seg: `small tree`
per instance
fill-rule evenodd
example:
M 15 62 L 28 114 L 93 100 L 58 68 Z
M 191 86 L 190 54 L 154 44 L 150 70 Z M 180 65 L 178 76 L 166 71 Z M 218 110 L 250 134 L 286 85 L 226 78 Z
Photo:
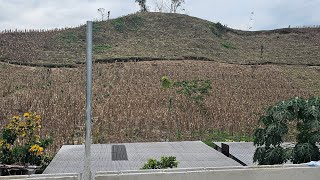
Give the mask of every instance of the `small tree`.
M 103 8 L 99 8 L 98 11 L 101 15 L 101 19 L 103 22 L 105 14 L 105 9 Z M 109 18 L 109 17 L 108 16 L 108 18 Z
M 170 10 L 170 8 L 171 0 L 154 0 L 154 2 L 155 8 L 154 8 L 156 12 L 169 12 Z
M 136 0 L 134 1 L 138 3 L 140 7 L 140 11 L 143 12 L 147 12 L 148 10 L 148 9 L 146 5 L 146 0 Z
M 176 13 L 179 7 L 181 7 L 183 3 L 184 5 L 185 1 L 186 0 L 171 0 L 171 12 Z
M 254 143 L 257 147 L 253 160 L 261 165 L 266 165 L 281 164 L 289 160 L 296 164 L 320 159 L 320 152 L 316 144 L 320 142 L 320 98 L 311 98 L 307 100 L 297 97 L 295 98 L 280 102 L 273 106 L 269 107 L 264 116 L 261 116 L 259 122 L 263 125 L 255 131 L 254 138 Z M 283 147 L 284 138 L 289 131 L 288 123 L 296 125 L 296 129 L 298 133 L 296 137 L 296 145 L 292 148 Z

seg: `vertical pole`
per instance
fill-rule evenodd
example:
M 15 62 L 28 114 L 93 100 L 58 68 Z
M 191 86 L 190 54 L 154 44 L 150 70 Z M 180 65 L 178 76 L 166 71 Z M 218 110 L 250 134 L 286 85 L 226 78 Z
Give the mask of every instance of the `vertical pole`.
M 92 96 L 92 36 L 93 22 L 91 21 L 87 21 L 86 40 L 86 70 L 86 111 L 85 132 L 85 152 L 84 165 L 83 180 L 91 180 L 91 128 L 91 116 Z

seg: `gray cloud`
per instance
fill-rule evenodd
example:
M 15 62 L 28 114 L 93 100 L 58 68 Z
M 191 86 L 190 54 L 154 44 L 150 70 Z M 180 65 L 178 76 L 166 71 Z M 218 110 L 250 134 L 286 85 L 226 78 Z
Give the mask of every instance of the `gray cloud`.
M 185 7 L 187 14 L 211 21 L 226 24 L 230 27 L 238 29 L 248 29 L 250 14 L 254 10 L 254 18 L 253 29 L 255 30 L 279 28 L 291 26 L 320 24 L 320 15 L 317 11 L 320 5 L 320 0 L 276 0 L 272 1 L 268 0 L 227 0 L 223 1 L 213 0 L 186 0 Z M 52 1 L 42 0 L 0 0 L 0 30 L 7 29 L 32 29 L 45 28 L 43 29 L 71 26 L 76 26 L 84 23 L 88 20 L 100 19 L 97 9 L 101 7 L 111 11 L 111 17 L 114 18 L 138 11 L 139 9 L 138 5 L 132 0 L 56 0 Z M 151 10 L 155 10 L 153 0 L 147 0 Z
M 251 12 L 254 11 L 254 18 L 253 30 L 281 28 L 286 27 L 291 24 L 295 26 L 302 25 L 309 25 L 320 24 L 320 20 L 318 10 L 320 6 L 320 0 L 246 0 L 231 0 L 221 1 L 215 0 L 211 1 L 207 0 L 206 3 L 199 3 L 206 0 L 193 1 L 189 0 L 187 5 L 191 15 L 207 19 L 216 22 L 220 22 L 234 28 L 240 29 L 244 29 L 248 27 Z
M 57 0 L 53 1 L 33 0 L 28 1 L 22 0 L 0 0 L 0 29 L 27 29 L 32 28 L 30 29 L 45 28 L 43 29 L 71 26 L 76 26 L 84 23 L 88 20 L 94 20 L 100 18 L 98 12 L 97 14 L 97 9 L 101 7 L 111 11 L 111 16 L 113 18 L 135 12 L 139 9 L 138 8 L 134 1 L 130 1 L 108 0 L 107 4 L 105 0 Z

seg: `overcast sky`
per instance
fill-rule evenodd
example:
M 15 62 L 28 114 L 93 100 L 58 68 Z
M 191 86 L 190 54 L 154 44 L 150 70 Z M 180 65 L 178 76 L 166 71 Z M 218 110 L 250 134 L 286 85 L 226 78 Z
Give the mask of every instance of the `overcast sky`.
M 185 11 L 180 12 L 193 16 L 215 22 L 220 22 L 233 28 L 246 30 L 251 25 L 253 30 L 272 29 L 279 28 L 307 25 L 320 25 L 320 0 L 186 0 L 184 7 Z M 107 11 L 111 10 L 111 19 L 139 11 L 139 6 L 132 0 L 0 0 L 0 30 L 9 29 L 46 29 L 51 28 L 76 26 L 80 24 L 84 24 L 87 20 L 92 20 L 101 18 L 97 11 L 98 8 L 103 8 Z M 150 10 L 154 11 L 154 0 L 147 0 Z

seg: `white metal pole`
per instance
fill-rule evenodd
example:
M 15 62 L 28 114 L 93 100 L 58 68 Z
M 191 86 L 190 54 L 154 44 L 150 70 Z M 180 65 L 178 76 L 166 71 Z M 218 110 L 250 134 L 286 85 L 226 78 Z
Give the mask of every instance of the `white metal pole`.
M 84 165 L 83 180 L 90 180 L 92 179 L 91 166 L 91 115 L 92 109 L 91 111 L 92 103 L 92 36 L 93 22 L 91 21 L 87 21 L 86 40 L 86 111 L 85 132 L 85 152 Z

